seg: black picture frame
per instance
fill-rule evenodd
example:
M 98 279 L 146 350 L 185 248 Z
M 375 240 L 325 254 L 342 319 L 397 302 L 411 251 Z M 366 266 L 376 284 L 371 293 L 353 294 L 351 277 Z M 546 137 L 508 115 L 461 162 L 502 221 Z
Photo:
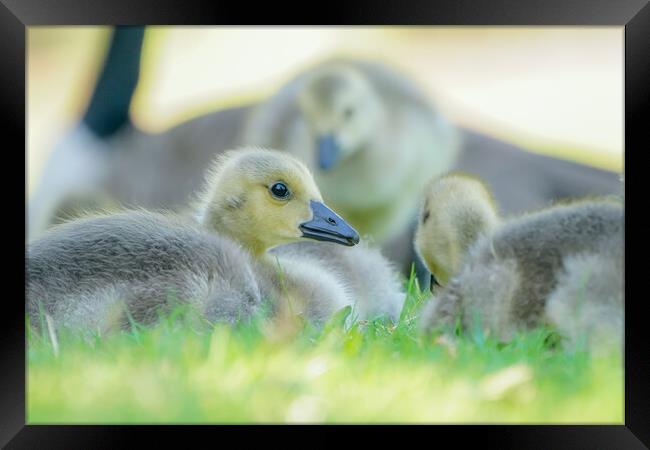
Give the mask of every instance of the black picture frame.
M 510 25 L 619 26 L 625 28 L 625 175 L 626 197 L 643 192 L 641 155 L 648 146 L 647 104 L 650 97 L 650 7 L 647 0 L 549 0 L 536 2 L 520 0 L 481 1 L 477 0 L 451 0 L 432 2 L 334 2 L 306 4 L 304 8 L 261 3 L 183 0 L 58 0 L 0 0 L 0 108 L 2 115 L 0 126 L 5 170 L 2 179 L 3 192 L 12 193 L 4 197 L 4 223 L 16 231 L 5 234 L 4 251 L 7 262 L 3 274 L 10 291 L 5 290 L 0 336 L 2 359 L 0 374 L 0 444 L 9 448 L 115 448 L 136 445 L 135 441 L 166 440 L 178 433 L 191 446 L 204 442 L 222 442 L 212 427 L 80 426 L 41 426 L 25 424 L 25 332 L 24 309 L 24 288 L 18 285 L 25 275 L 18 262 L 25 257 L 23 243 L 19 239 L 21 226 L 25 232 L 25 197 L 16 186 L 26 186 L 26 170 L 18 170 L 27 158 L 20 158 L 19 148 L 26 150 L 26 27 L 38 25 L 115 25 L 154 24 L 217 25 L 267 22 L 321 25 L 329 23 L 391 25 Z M 474 438 L 487 447 L 532 449 L 546 448 L 646 448 L 650 443 L 650 356 L 643 338 L 646 320 L 642 310 L 645 300 L 642 296 L 630 297 L 628 293 L 641 289 L 637 274 L 644 266 L 631 264 L 631 247 L 641 253 L 644 239 L 634 239 L 634 229 L 647 223 L 641 208 L 626 208 L 625 288 L 628 301 L 626 305 L 625 388 L 625 419 L 622 425 L 560 426 L 460 426 L 364 428 L 365 434 L 386 441 L 397 432 L 423 434 L 418 438 L 460 444 Z M 257 426 L 253 433 L 246 427 L 228 427 L 240 444 L 256 436 L 267 438 L 272 434 L 295 440 L 295 428 Z M 357 427 L 340 427 L 336 430 L 312 426 L 323 434 L 322 442 L 348 442 L 343 436 Z M 17 159 L 16 165 L 5 160 L 9 157 Z M 307 444 L 299 438 L 296 443 Z

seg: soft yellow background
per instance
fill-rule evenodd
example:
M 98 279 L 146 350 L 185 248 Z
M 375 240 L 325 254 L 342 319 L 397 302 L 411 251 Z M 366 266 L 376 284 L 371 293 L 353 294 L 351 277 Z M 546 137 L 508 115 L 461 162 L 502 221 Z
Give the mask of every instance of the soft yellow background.
M 132 108 L 133 121 L 148 131 L 162 130 L 190 117 L 213 110 L 263 98 L 300 71 L 328 56 L 343 54 L 380 59 L 411 75 L 453 121 L 539 152 L 550 154 L 613 170 L 623 170 L 623 27 L 615 27 L 180 27 L 149 27 L 145 36 L 141 77 Z M 85 106 L 107 48 L 109 32 L 108 27 L 29 27 L 28 32 L 28 171 L 29 191 L 33 189 L 51 147 L 77 121 Z

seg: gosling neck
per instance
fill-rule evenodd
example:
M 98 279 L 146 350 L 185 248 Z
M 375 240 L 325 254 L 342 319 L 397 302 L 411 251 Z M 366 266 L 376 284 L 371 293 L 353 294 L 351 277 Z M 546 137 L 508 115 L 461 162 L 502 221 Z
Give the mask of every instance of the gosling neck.
M 259 259 L 263 259 L 270 258 L 270 254 L 267 251 L 271 249 L 268 246 L 258 241 L 253 242 L 255 243 L 250 243 L 246 244 L 242 243 L 255 257 Z
M 209 230 L 215 231 L 231 239 L 239 244 L 246 249 L 257 258 L 261 258 L 267 253 L 270 248 L 268 243 L 264 242 L 257 236 L 253 233 L 248 233 L 241 226 L 237 227 L 236 224 L 230 224 L 223 218 L 227 216 L 220 213 L 219 210 L 209 210 L 201 217 L 198 218 L 201 225 Z
M 250 234 L 242 235 L 238 233 L 234 234 L 228 231 L 223 231 L 223 234 L 227 236 L 238 243 L 244 248 L 248 250 L 255 258 L 259 259 L 263 259 L 265 255 L 268 255 L 269 245 L 253 235 Z

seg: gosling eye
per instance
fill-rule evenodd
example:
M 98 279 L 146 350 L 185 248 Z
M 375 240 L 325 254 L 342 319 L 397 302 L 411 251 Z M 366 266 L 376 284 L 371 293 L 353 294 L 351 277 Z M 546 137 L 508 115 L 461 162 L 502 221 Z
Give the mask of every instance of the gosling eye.
M 269 189 L 272 195 L 276 198 L 282 200 L 286 200 L 290 197 L 290 193 L 289 189 L 285 183 L 281 182 L 277 182 L 272 184 Z
M 425 210 L 422 218 L 422 222 L 423 224 L 426 223 L 426 222 L 430 216 L 430 214 L 429 210 Z

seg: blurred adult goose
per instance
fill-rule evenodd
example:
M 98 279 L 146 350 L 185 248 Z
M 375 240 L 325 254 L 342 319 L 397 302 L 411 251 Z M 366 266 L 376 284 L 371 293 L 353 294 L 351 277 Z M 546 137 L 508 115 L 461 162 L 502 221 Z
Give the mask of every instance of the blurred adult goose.
M 222 155 L 210 172 L 204 192 L 197 198 L 197 222 L 170 214 L 136 211 L 84 218 L 58 225 L 30 244 L 27 251 L 27 284 L 28 312 L 36 326 L 40 317 L 49 316 L 57 326 L 83 327 L 102 330 L 127 326 L 131 318 L 139 322 L 150 323 L 176 300 L 193 304 L 209 319 L 233 322 L 252 313 L 266 297 L 272 301 L 276 312 L 288 307 L 292 314 L 300 315 L 319 323 L 335 311 L 354 302 L 346 285 L 324 266 L 305 266 L 291 259 L 269 255 L 267 251 L 276 246 L 306 238 L 352 246 L 360 241 L 357 232 L 323 203 L 321 195 L 308 170 L 302 163 L 283 153 L 260 149 L 242 149 Z
M 440 285 L 438 297 L 425 307 L 421 320 L 424 328 L 453 323 L 459 318 L 464 326 L 474 325 L 476 321 L 501 339 L 509 339 L 516 330 L 548 323 L 554 325 L 574 343 L 580 337 L 589 339 L 592 346 L 599 346 L 607 335 L 610 342 L 622 342 L 623 289 L 622 282 L 623 212 L 621 202 L 610 199 L 591 199 L 558 205 L 510 219 L 499 225 L 498 215 L 485 186 L 471 178 L 452 176 L 436 180 L 427 192 L 416 240 L 418 250 Z
M 161 208 L 188 213 L 187 205 L 193 193 L 200 189 L 207 168 L 217 155 L 237 146 L 239 131 L 249 108 L 244 105 L 211 113 L 177 125 L 161 133 L 149 133 L 139 128 L 131 121 L 129 110 L 139 79 L 142 47 L 145 31 L 143 26 L 118 26 L 113 30 L 108 51 L 87 107 L 79 121 L 54 145 L 35 190 L 29 199 L 28 228 L 29 240 L 38 237 L 50 226 L 72 216 L 80 216 L 87 210 L 98 211 L 119 204 L 134 208 Z

